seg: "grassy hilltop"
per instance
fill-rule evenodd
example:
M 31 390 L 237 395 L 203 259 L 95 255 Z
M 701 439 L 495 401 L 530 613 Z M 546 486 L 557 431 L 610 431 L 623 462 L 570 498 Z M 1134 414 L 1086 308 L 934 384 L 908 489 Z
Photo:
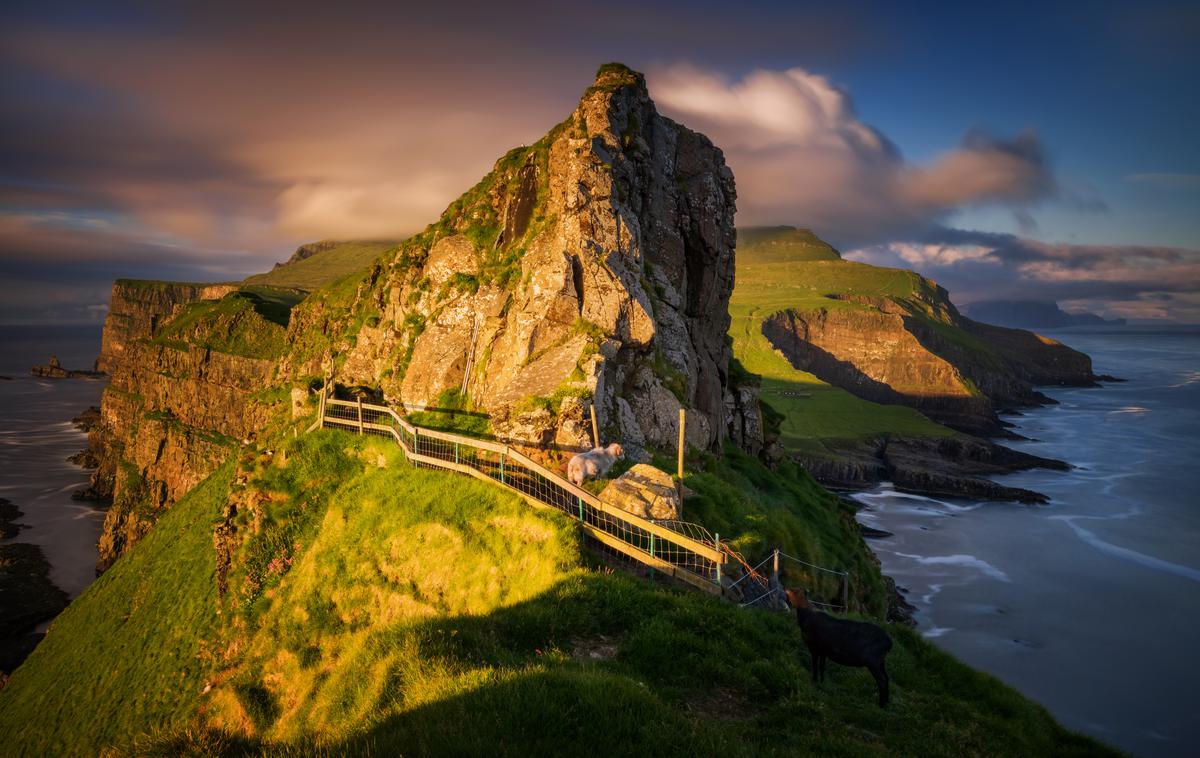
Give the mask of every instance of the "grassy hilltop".
M 762 400 L 778 414 L 780 441 L 789 450 L 821 451 L 823 440 L 866 438 L 895 433 L 910 436 L 948 436 L 954 432 L 908 407 L 868 402 L 794 367 L 771 346 L 762 332 L 762 319 L 785 309 L 864 309 L 869 307 L 851 300 L 831 298 L 832 294 L 895 299 L 919 304 L 930 299 L 929 281 L 910 271 L 877 267 L 844 260 L 834 249 L 807 230 L 782 227 L 739 229 L 736 284 L 730 304 L 734 356 L 745 370 L 762 378 Z
M 810 685 L 798 629 L 788 615 L 742 610 L 722 601 L 615 572 L 583 552 L 570 520 L 464 477 L 410 468 L 390 443 L 323 431 L 285 443 L 271 455 L 245 451 L 169 510 L 146 538 L 74 602 L 0 696 L 0 725 L 8 748 L 21 755 L 150 754 L 537 754 L 567 750 L 575 754 L 607 755 L 630 750 L 660 754 L 1094 754 L 1100 747 L 1057 726 L 1044 710 L 986 675 L 972 671 L 902 627 L 890 629 L 898 645 L 889 660 L 896 695 L 888 712 L 874 706 L 873 683 L 863 671 L 835 668 L 821 690 Z M 752 461 L 735 456 L 689 478 L 706 520 L 722 520 L 736 539 L 755 539 L 773 527 L 773 540 L 869 571 L 860 542 L 832 500 L 792 468 L 774 475 Z M 213 551 L 214 524 L 239 527 L 232 551 Z M 225 503 L 269 503 L 230 520 Z

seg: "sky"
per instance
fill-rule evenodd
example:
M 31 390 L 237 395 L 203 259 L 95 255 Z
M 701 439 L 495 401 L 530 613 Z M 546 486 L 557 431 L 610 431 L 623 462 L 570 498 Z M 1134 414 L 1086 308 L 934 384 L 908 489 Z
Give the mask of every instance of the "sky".
M 986 299 L 1046 299 L 1112 317 L 1200 323 L 1200 17 L 1197 3 L 980 4 L 743 2 L 476 3 L 464 1 L 414 9 L 401 3 L 8 1 L 0 20 L 0 323 L 99 321 L 114 277 L 226 282 L 268 269 L 302 243 L 325 238 L 403 238 L 426 225 L 512 146 L 533 142 L 572 110 L 600 64 L 615 59 L 644 72 L 660 111 L 710 136 L 724 151 L 738 183 L 738 225 L 785 224 L 811 228 L 853 260 L 915 269 L 946 286 L 959 306 Z

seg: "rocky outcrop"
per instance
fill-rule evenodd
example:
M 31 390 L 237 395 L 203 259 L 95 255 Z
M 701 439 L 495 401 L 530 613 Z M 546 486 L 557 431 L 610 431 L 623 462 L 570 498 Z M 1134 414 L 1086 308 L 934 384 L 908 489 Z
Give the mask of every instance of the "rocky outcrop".
M 102 372 L 91 370 L 77 370 L 67 369 L 62 366 L 57 356 L 51 356 L 47 364 L 34 365 L 31 369 L 31 373 L 34 377 L 60 379 L 104 376 Z
M 337 378 L 345 384 L 380 385 L 389 401 L 418 406 L 434 404 L 445 391 L 465 388 L 471 406 L 489 413 L 496 434 L 520 442 L 547 442 L 569 448 L 590 446 L 588 425 L 576 423 L 571 413 L 594 403 L 606 439 L 619 438 L 639 458 L 650 448 L 673 449 L 677 444 L 679 408 L 687 409 L 688 444 L 716 451 L 727 428 L 728 301 L 733 285 L 735 185 L 720 151 L 706 138 L 658 114 L 640 75 L 620 66 L 606 66 L 570 117 L 535 145 L 510 152 L 480 184 L 453 204 L 441 221 L 403 246 L 390 266 L 378 268 L 356 292 L 354 316 L 337 316 L 318 300 L 301 308 L 292 333 L 298 341 L 315 328 L 333 336 L 351 317 L 365 322 L 351 340 L 333 339 L 329 349 L 342 355 Z M 294 369 L 312 371 L 311 361 Z
M 793 456 L 819 481 L 829 487 L 852 490 L 872 487 L 882 482 L 891 481 L 897 490 L 935 497 L 958 497 L 1038 503 L 1048 502 L 1044 495 L 1030 490 L 1002 485 L 985 478 L 1035 468 L 1064 470 L 1070 467 L 1064 462 L 1023 453 L 985 440 L 962 435 L 940 437 L 887 437 L 870 440 L 825 440 L 826 454 L 801 453 Z
M 907 405 L 956 430 L 987 437 L 1008 434 L 996 411 L 1050 403 L 1049 398 L 1034 389 L 1034 384 L 1089 386 L 1095 384 L 1090 358 L 1055 341 L 1029 332 L 981 324 L 960 316 L 941 287 L 929 287 L 939 302 L 916 304 L 884 298 L 838 297 L 853 302 L 854 306 L 781 311 L 766 318 L 761 326 L 764 336 L 795 367 L 873 402 Z
M 91 486 L 85 493 L 90 498 L 112 498 L 99 542 L 99 570 L 103 570 L 149 530 L 158 514 L 198 483 L 226 459 L 238 441 L 254 434 L 269 418 L 271 409 L 253 401 L 252 393 L 270 385 L 275 371 L 275 362 L 232 355 L 194 346 L 174 346 L 143 339 L 126 344 L 113 366 L 112 380 L 103 397 L 99 423 L 89 433 L 90 447 L 97 459 Z
M 661 520 L 675 520 L 681 517 L 681 496 L 678 488 L 670 475 L 648 464 L 636 464 L 607 486 L 599 496 L 602 501 L 646 519 Z
M 140 339 L 150 338 L 159 323 L 174 313 L 179 306 L 201 300 L 214 300 L 238 289 L 237 284 L 200 284 L 131 280 L 121 279 L 114 283 L 110 303 L 103 330 L 101 352 L 96 364 L 96 370 L 112 374 L 128 346 Z

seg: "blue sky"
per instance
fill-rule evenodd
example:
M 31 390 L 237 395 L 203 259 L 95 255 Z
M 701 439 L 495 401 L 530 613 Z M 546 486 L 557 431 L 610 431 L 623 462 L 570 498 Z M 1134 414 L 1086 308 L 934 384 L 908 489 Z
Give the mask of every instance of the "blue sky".
M 616 59 L 645 71 L 659 107 L 722 145 L 739 183 L 739 222 L 808 225 L 857 260 L 916 268 L 947 286 L 960 304 L 990 298 L 1038 297 L 1110 315 L 1200 322 L 1200 147 L 1197 142 L 1200 14 L 1196 3 L 936 4 L 616 2 L 593 7 L 547 2 L 406 8 L 394 3 L 171 3 L 9 3 L 0 14 L 0 273 L 0 321 L 81 321 L 101 316 L 110 282 L 116 275 L 226 281 L 268 268 L 302 242 L 320 238 L 401 237 L 420 229 L 510 146 L 534 140 L 571 109 L 599 63 Z

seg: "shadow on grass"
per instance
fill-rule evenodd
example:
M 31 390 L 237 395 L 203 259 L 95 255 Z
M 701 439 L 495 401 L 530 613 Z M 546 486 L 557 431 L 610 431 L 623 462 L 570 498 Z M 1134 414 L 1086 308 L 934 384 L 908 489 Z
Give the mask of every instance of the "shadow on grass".
M 1100 744 L 1061 729 L 1043 709 L 992 678 L 969 669 L 905 629 L 889 628 L 898 643 L 889 660 L 896 696 L 888 711 L 876 707 L 873 682 L 864 670 L 835 666 L 819 689 L 809 682 L 809 662 L 793 619 L 787 614 L 745 611 L 703 596 L 660 592 L 627 577 L 578 572 L 533 599 L 480 616 L 443 617 L 386 630 L 367 641 L 371 661 L 405 650 L 385 667 L 368 664 L 362 670 L 384 678 L 376 702 L 346 705 L 345 725 L 363 729 L 337 738 L 278 743 L 211 732 L 173 734 L 142 741 L 133 751 L 140 755 L 696 755 L 1025 754 L 1086 755 L 1107 754 Z M 431 672 L 445 672 L 441 685 L 426 691 L 435 698 L 406 707 L 405 700 L 422 700 L 421 679 Z M 331 683 L 330 697 L 363 690 L 358 681 Z M 609 643 L 607 655 L 590 656 L 598 637 Z

